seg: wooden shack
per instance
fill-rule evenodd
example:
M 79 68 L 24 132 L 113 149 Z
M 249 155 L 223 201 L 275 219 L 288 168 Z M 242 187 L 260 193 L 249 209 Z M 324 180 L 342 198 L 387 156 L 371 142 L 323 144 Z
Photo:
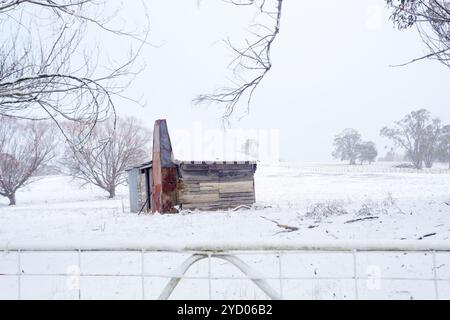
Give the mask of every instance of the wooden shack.
M 165 120 L 159 120 L 155 123 L 153 147 L 153 160 L 129 170 L 130 204 L 131 212 L 175 213 L 179 210 L 215 210 L 233 208 L 240 206 L 252 206 L 255 202 L 255 189 L 254 176 L 257 166 L 255 162 L 246 161 L 206 162 L 180 161 L 174 160 L 167 124 Z

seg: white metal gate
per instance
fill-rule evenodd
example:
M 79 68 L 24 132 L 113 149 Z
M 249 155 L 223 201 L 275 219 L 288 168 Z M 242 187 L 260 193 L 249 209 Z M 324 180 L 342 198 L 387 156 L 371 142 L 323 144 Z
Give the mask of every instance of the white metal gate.
M 285 299 L 285 286 L 293 281 L 316 280 L 334 280 L 352 282 L 353 299 L 360 299 L 361 281 L 404 281 L 430 283 L 433 291 L 426 298 L 436 299 L 449 297 L 450 283 L 450 242 L 398 241 L 337 241 L 315 242 L 281 241 L 263 241 L 261 242 L 216 242 L 183 244 L 163 244 L 113 243 L 98 245 L 57 245 L 5 244 L 0 248 L 0 283 L 4 277 L 14 278 L 17 283 L 17 299 L 23 299 L 23 278 L 27 278 L 52 276 L 61 277 L 71 277 L 78 281 L 77 298 L 84 299 L 83 287 L 81 279 L 89 277 L 135 278 L 140 280 L 140 299 L 146 299 L 145 279 L 154 277 L 165 278 L 166 284 L 159 295 L 159 299 L 169 299 L 183 279 L 194 279 L 186 275 L 190 268 L 202 261 L 207 261 L 207 272 L 205 276 L 194 277 L 195 279 L 207 281 L 208 297 L 212 299 L 212 281 L 229 278 L 247 280 L 252 283 L 271 299 Z M 134 253 L 140 256 L 139 266 L 134 265 L 135 272 L 111 274 L 98 272 L 83 271 L 83 255 Z M 32 253 L 50 253 L 69 253 L 76 256 L 76 270 L 61 272 L 29 272 L 23 269 L 23 258 Z M 383 274 L 382 267 L 375 265 L 375 272 L 360 272 L 360 266 L 370 253 L 376 253 L 383 257 L 395 254 L 399 261 L 408 255 L 417 254 L 417 259 L 408 264 L 401 265 L 406 275 Z M 145 258 L 149 253 L 182 253 L 187 255 L 184 261 L 174 266 L 173 270 L 164 274 L 155 274 L 146 271 Z M 327 268 L 337 271 L 345 271 L 345 275 L 341 274 L 326 274 L 296 275 L 286 268 L 290 266 L 301 273 L 302 269 L 289 262 L 294 256 L 304 267 L 311 254 L 319 254 L 323 257 L 332 257 L 324 259 Z M 272 255 L 277 262 L 277 274 L 265 275 L 263 264 L 250 265 L 243 257 L 251 255 Z M 225 261 L 240 271 L 241 275 L 229 277 L 213 275 L 213 260 Z M 11 254 L 15 255 L 15 270 L 2 270 L 2 259 L 8 256 L 11 263 Z M 345 254 L 340 256 L 350 259 L 343 264 L 335 254 Z M 418 265 L 423 265 L 423 271 L 411 272 Z M 391 260 L 382 258 L 386 261 L 386 270 L 392 269 L 387 265 Z

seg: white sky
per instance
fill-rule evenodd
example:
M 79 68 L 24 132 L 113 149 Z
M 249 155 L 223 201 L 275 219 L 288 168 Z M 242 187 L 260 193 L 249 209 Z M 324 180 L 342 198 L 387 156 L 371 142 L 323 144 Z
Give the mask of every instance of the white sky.
M 389 13 L 384 5 L 384 0 L 325 0 L 319 1 L 285 0 L 281 33 L 273 47 L 273 69 L 255 94 L 249 116 L 232 123 L 232 127 L 260 130 L 278 129 L 280 137 L 279 152 L 282 159 L 309 161 L 330 161 L 333 136 L 345 128 L 352 127 L 360 131 L 365 139 L 377 142 L 381 156 L 385 154 L 384 147 L 388 142 L 378 136 L 382 126 L 391 124 L 413 109 L 426 108 L 446 122 L 450 124 L 450 70 L 437 62 L 425 61 L 401 68 L 393 68 L 388 65 L 406 62 L 427 52 L 415 31 L 397 31 L 388 20 Z M 222 129 L 220 117 L 223 111 L 220 106 L 193 106 L 191 101 L 198 93 L 207 93 L 227 83 L 226 65 L 230 60 L 230 52 L 220 41 L 229 35 L 235 39 L 244 38 L 246 24 L 251 23 L 254 11 L 226 4 L 219 0 L 203 0 L 199 8 L 196 0 L 146 0 L 152 28 L 150 42 L 162 45 L 158 48 L 146 48 L 142 57 L 147 66 L 128 93 L 135 97 L 142 96 L 147 103 L 145 109 L 125 101 L 119 108 L 119 114 L 137 116 L 151 127 L 156 119 L 167 118 L 170 132 L 182 129 L 193 131 L 195 127 Z M 137 22 L 142 13 L 137 1 L 127 1 L 126 16 Z M 120 49 L 120 43 L 111 42 L 111 52 Z

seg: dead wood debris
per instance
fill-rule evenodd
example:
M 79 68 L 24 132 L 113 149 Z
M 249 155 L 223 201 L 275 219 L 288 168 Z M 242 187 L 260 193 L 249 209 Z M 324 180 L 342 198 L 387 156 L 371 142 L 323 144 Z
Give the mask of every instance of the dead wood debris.
M 425 238 L 431 237 L 437 235 L 437 233 L 432 233 L 424 235 L 417 239 L 419 240 L 423 240 Z
M 366 218 L 362 218 L 346 221 L 345 224 L 348 224 L 358 222 L 369 220 L 372 220 L 379 219 L 379 217 L 364 217 Z

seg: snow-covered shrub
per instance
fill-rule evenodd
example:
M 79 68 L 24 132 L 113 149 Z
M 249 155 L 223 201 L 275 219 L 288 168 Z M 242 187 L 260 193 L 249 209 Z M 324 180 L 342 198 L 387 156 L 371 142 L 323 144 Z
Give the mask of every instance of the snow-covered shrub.
M 340 216 L 348 214 L 352 214 L 358 217 L 365 217 L 378 216 L 382 215 L 403 213 L 397 204 L 397 201 L 390 193 L 387 197 L 381 200 L 377 200 L 367 199 L 360 204 L 356 203 L 347 203 L 343 201 L 339 201 L 333 200 L 316 203 L 309 207 L 305 215 L 299 217 L 300 219 L 305 218 L 313 219 L 319 222 L 320 221 L 325 218 L 336 216 Z
M 361 204 L 361 206 L 356 213 L 357 216 L 370 216 L 385 215 L 391 213 L 401 213 L 401 211 L 397 205 L 397 200 L 393 198 L 390 193 L 386 198 L 380 201 L 367 200 Z M 395 212 L 392 211 L 394 208 Z
M 360 208 L 357 212 L 356 215 L 359 216 L 372 216 L 376 214 L 379 210 L 380 209 L 378 203 L 375 202 L 371 200 L 370 200 L 363 202 Z
M 345 208 L 345 204 L 341 201 L 327 201 L 325 202 L 320 202 L 313 205 L 309 208 L 305 215 L 306 218 L 313 218 L 317 220 L 321 220 L 321 219 L 333 216 L 338 216 L 348 214 L 348 212 Z

